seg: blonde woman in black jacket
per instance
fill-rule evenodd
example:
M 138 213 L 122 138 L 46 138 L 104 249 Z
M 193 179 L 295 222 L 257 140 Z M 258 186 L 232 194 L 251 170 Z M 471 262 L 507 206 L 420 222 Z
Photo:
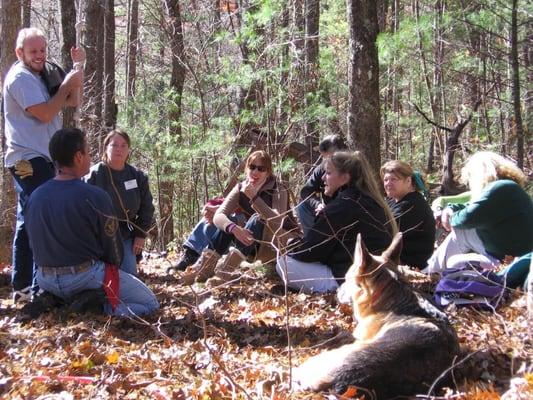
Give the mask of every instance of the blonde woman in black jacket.
M 379 190 L 379 186 L 362 152 L 336 152 L 326 161 L 324 174 L 325 194 L 330 195 L 338 191 L 336 198 L 328 203 L 304 237 L 291 244 L 291 249 L 288 255 L 279 256 L 277 262 L 277 272 L 287 283 L 289 287 L 306 292 L 324 292 L 335 291 L 343 281 L 346 273 L 352 263 L 357 235 L 361 234 L 366 245 L 371 252 L 379 252 L 387 248 L 396 232 L 395 221 Z

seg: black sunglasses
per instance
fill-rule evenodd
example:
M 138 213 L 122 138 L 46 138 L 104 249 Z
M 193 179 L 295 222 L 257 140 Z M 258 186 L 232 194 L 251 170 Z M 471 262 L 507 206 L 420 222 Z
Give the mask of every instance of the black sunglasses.
M 253 164 L 249 164 L 248 168 L 250 171 L 254 171 L 256 169 L 260 172 L 264 172 L 268 169 L 264 166 L 260 166 Z

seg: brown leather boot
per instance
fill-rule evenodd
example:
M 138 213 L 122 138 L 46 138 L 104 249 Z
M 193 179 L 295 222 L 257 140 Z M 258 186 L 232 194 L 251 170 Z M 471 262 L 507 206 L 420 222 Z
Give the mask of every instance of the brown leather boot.
M 207 281 L 207 286 L 211 287 L 219 285 L 227 282 L 233 280 L 238 279 L 241 275 L 240 266 L 242 262 L 247 260 L 243 253 L 236 248 L 230 247 L 228 253 L 221 258 L 218 262 L 216 266 L 215 272 L 215 276 Z
M 217 263 L 221 256 L 215 251 L 210 249 L 205 249 L 200 256 L 196 262 L 191 266 L 186 269 L 179 279 L 182 284 L 188 285 L 192 285 L 195 281 L 202 282 L 214 275 Z

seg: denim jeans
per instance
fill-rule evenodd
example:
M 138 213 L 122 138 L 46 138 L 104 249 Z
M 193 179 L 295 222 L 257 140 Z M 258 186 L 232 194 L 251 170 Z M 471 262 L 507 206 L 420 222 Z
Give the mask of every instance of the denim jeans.
M 133 251 L 133 239 L 132 238 L 123 240 L 123 259 L 119 269 L 133 275 L 137 276 L 137 258 Z
M 310 229 L 311 229 L 314 224 L 316 217 L 315 209 L 311 206 L 309 201 L 303 201 L 296 207 L 296 211 L 299 222 L 302 228 L 303 235 L 305 236 Z
M 212 240 L 209 244 L 209 248 L 216 251 L 217 253 L 221 255 L 225 254 L 228 250 L 235 237 L 231 234 L 226 233 L 218 228 L 212 238 Z M 263 235 L 264 225 L 258 214 L 254 214 L 249 218 L 244 227 L 246 229 L 251 231 L 254 238 L 260 240 Z M 236 247 L 246 256 L 254 257 L 259 246 L 259 242 L 255 242 L 248 246 L 246 246 L 237 240 L 235 240 Z
M 12 265 L 13 263 L 12 276 L 12 284 L 15 291 L 23 289 L 32 285 L 34 280 L 34 271 L 33 254 L 30 247 L 24 221 L 24 208 L 28 198 L 35 189 L 55 176 L 55 170 L 53 164 L 41 157 L 37 157 L 30 160 L 33 170 L 33 175 L 23 178 L 16 175 L 14 167 L 9 168 L 14 180 L 14 184 L 18 197 L 15 233 L 13 242 Z
M 159 304 L 155 296 L 152 292 L 144 283 L 134 276 L 119 269 L 119 304 L 114 311 L 108 302 L 104 305 L 104 313 L 117 316 L 128 316 L 143 315 L 151 313 L 159 308 Z M 90 289 L 97 289 L 102 287 L 105 271 L 105 267 L 104 263 L 100 261 L 96 261 L 89 270 L 80 273 L 59 275 L 49 274 L 43 275 L 39 267 L 36 274 L 37 282 L 42 289 L 66 300 L 70 299 L 78 293 Z
M 214 224 L 208 224 L 206 220 L 203 217 L 197 224 L 187 239 L 183 245 L 195 251 L 196 253 L 201 254 L 204 249 L 208 247 L 209 243 L 211 243 L 214 236 L 216 234 L 217 228 Z
M 208 247 L 212 249 L 214 248 L 213 242 L 214 242 L 218 229 L 214 224 L 209 224 L 203 217 L 197 224 L 183 245 L 195 251 L 196 253 L 201 254 L 204 249 Z M 244 215 L 240 213 L 234 213 L 228 217 L 231 221 L 240 225 L 245 223 Z

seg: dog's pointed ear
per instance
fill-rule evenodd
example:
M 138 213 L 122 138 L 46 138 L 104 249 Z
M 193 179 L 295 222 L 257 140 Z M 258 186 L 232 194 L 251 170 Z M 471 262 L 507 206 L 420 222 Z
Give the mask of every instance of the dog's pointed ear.
M 387 260 L 392 262 L 397 265 L 400 263 L 400 255 L 402 250 L 403 242 L 403 237 L 401 232 L 396 234 L 388 248 L 382 253 L 382 257 Z
M 355 248 L 354 259 L 354 266 L 357 266 L 358 271 L 362 271 L 366 269 L 372 262 L 372 256 L 368 251 L 362 239 L 361 234 L 358 234 Z

